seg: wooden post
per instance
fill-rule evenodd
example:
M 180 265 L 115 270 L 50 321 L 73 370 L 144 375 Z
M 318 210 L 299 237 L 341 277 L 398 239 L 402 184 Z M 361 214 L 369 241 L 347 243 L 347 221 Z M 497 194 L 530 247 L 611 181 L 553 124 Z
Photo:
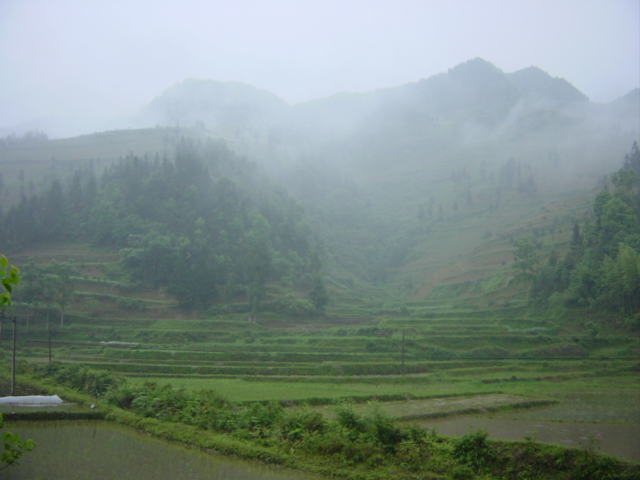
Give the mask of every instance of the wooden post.
M 47 324 L 47 330 L 49 334 L 49 363 L 51 363 L 51 325 L 48 321 Z
M 13 320 L 13 330 L 12 353 L 12 369 L 11 390 L 11 396 L 15 396 L 15 387 L 16 365 L 16 330 L 17 318 L 18 317 L 14 316 L 12 322 Z
M 405 331 L 403 328 L 402 333 L 402 375 L 406 374 L 405 373 Z
M 51 331 L 49 319 L 49 316 L 47 316 L 47 320 L 48 338 L 48 350 L 49 362 L 50 364 L 52 360 L 51 339 Z

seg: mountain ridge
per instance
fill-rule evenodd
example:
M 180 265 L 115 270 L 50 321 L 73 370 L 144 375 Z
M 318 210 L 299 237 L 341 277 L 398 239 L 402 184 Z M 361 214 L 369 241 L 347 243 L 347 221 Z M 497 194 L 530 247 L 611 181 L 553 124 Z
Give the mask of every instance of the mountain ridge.
M 457 65 L 445 72 L 404 84 L 359 93 L 341 92 L 325 97 L 294 104 L 289 104 L 269 91 L 239 82 L 223 82 L 216 80 L 204 80 L 188 79 L 166 89 L 137 114 L 134 127 L 155 126 L 154 120 L 165 118 L 160 125 L 175 126 L 176 121 L 187 119 L 193 122 L 204 121 L 209 108 L 219 108 L 223 121 L 240 112 L 224 112 L 233 106 L 246 108 L 257 114 L 253 116 L 251 111 L 242 112 L 244 121 L 254 121 L 271 116 L 279 117 L 285 112 L 310 112 L 337 110 L 336 114 L 346 114 L 346 110 L 353 109 L 362 116 L 390 101 L 412 104 L 421 103 L 423 108 L 438 113 L 446 112 L 449 108 L 467 104 L 469 100 L 482 101 L 478 109 L 488 108 L 501 95 L 507 94 L 510 100 L 502 108 L 513 107 L 518 99 L 526 98 L 530 102 L 536 102 L 546 108 L 562 107 L 577 102 L 589 101 L 588 97 L 563 78 L 553 77 L 538 67 L 532 66 L 507 74 L 491 63 L 479 57 Z M 199 119 L 190 118 L 201 114 Z

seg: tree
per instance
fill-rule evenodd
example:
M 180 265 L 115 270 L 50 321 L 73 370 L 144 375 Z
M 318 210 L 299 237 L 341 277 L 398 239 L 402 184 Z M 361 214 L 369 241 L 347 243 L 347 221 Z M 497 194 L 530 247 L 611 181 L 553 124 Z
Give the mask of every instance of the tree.
M 37 310 L 40 304 L 47 303 L 47 297 L 48 295 L 44 269 L 35 264 L 33 257 L 31 257 L 28 262 L 23 271 L 22 284 L 19 290 L 19 296 L 20 300 L 30 304 Z
M 8 431 L 2 431 L 4 427 L 4 421 L 0 413 L 0 437 L 3 445 L 3 449 L 0 458 L 0 470 L 18 463 L 18 461 L 23 454 L 32 450 L 36 446 L 32 440 L 22 441 L 18 435 Z M 19 284 L 19 270 L 14 266 L 10 265 L 7 259 L 4 255 L 0 254 L 0 278 L 2 286 L 0 289 L 0 309 L 7 309 L 11 304 L 11 295 L 14 288 Z
M 637 329 L 640 324 L 640 215 L 640 194 L 638 186 L 640 163 L 640 151 L 635 143 L 631 154 L 626 156 L 623 168 L 610 176 L 615 189 L 612 193 L 606 188 L 595 197 L 593 205 L 596 223 L 586 222 L 581 233 L 579 224 L 574 224 L 570 247 L 563 261 L 537 268 L 535 253 L 530 242 L 517 243 L 515 267 L 520 269 L 523 274 L 534 274 L 529 298 L 533 307 L 544 307 L 551 304 L 577 308 L 589 308 L 614 312 L 634 318 L 630 326 Z
M 260 303 L 265 296 L 266 284 L 272 268 L 272 250 L 270 240 L 270 227 L 268 222 L 261 214 L 256 211 L 251 211 L 249 214 L 251 225 L 250 229 L 244 235 L 245 268 L 247 284 L 249 285 L 249 301 L 251 308 L 251 317 L 255 320 L 260 307 Z
M 523 239 L 514 241 L 514 245 L 517 249 L 514 253 L 514 259 L 513 268 L 520 270 L 520 274 L 526 277 L 530 277 L 536 273 L 539 262 L 539 258 L 536 254 L 534 245 L 528 237 Z
M 52 293 L 52 298 L 60 308 L 61 327 L 64 325 L 64 315 L 66 306 L 74 292 L 75 288 L 75 281 L 72 276 L 77 273 L 70 263 L 60 264 L 54 261 L 46 268 L 49 275 L 50 289 Z
M 312 303 L 318 313 L 324 313 L 325 307 L 329 301 L 329 297 L 325 286 L 321 276 L 319 274 L 315 274 L 313 281 L 313 285 L 311 289 L 308 294 L 308 298 Z
M 638 181 L 638 174 L 634 170 L 628 169 L 620 169 L 619 171 L 613 174 L 611 178 L 612 182 L 616 187 L 631 190 Z
M 19 460 L 24 453 L 32 451 L 36 444 L 30 439 L 24 441 L 20 439 L 19 435 L 9 431 L 3 430 L 5 425 L 3 419 L 2 414 L 0 414 L 0 436 L 3 446 L 3 450 L 0 456 L 0 470 L 7 468 L 12 465 L 17 465 Z
M 636 172 L 637 176 L 635 181 L 640 181 L 640 150 L 638 146 L 637 142 L 634 142 L 630 154 L 625 155 L 625 159 L 623 167 L 626 170 L 631 170 Z
M 0 279 L 2 286 L 0 290 L 0 308 L 3 309 L 11 305 L 11 294 L 19 282 L 19 271 L 17 267 L 10 265 L 6 257 L 0 254 Z

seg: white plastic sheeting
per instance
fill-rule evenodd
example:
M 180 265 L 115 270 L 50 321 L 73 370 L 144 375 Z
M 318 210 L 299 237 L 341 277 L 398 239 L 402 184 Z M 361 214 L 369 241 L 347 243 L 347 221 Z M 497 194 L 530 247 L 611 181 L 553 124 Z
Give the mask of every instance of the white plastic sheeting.
M 4 404 L 7 405 L 58 405 L 64 403 L 57 395 L 47 396 L 35 395 L 33 396 L 16 396 L 0 397 L 0 405 Z

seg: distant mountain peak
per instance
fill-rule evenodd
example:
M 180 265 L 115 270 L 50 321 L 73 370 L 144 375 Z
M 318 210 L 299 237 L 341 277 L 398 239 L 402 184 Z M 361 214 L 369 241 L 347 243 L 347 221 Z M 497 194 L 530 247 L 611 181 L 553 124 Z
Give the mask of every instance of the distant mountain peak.
M 490 62 L 480 57 L 477 57 L 461 63 L 449 69 L 448 73 L 456 75 L 463 73 L 466 74 L 474 74 L 483 73 L 487 74 L 498 75 L 502 73 L 500 69 Z
M 576 102 L 588 101 L 588 97 L 586 96 L 565 79 L 557 77 L 553 77 L 541 69 L 535 66 L 531 66 L 506 75 L 510 82 L 514 85 L 526 96 L 540 100 L 551 101 L 555 106 L 565 105 Z
M 190 78 L 178 83 L 167 89 L 158 96 L 148 105 L 142 109 L 137 118 L 138 124 L 147 126 L 156 124 L 169 125 L 178 124 L 188 126 L 199 125 L 235 125 L 253 122 L 287 108 L 288 104 L 271 92 L 240 82 L 224 82 L 216 80 L 202 80 Z
M 481 58 L 475 58 L 454 66 L 448 72 L 448 77 L 452 80 L 459 83 L 466 84 L 474 83 L 475 84 L 493 84 L 506 83 L 504 73 L 497 67 L 491 63 Z

